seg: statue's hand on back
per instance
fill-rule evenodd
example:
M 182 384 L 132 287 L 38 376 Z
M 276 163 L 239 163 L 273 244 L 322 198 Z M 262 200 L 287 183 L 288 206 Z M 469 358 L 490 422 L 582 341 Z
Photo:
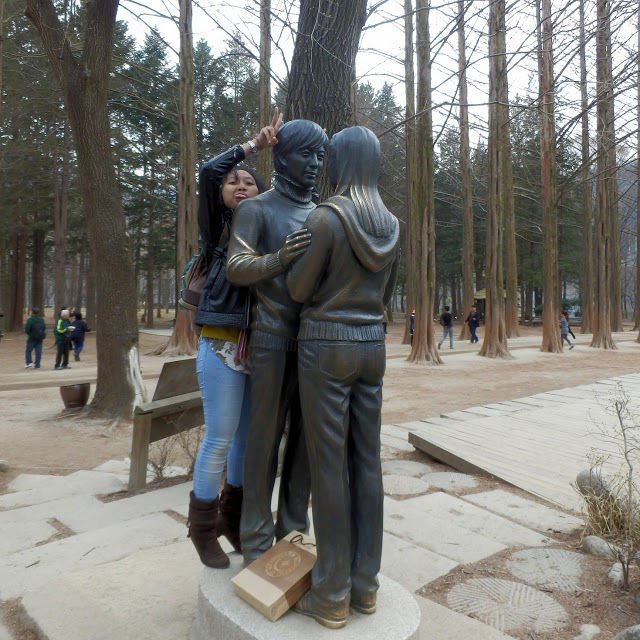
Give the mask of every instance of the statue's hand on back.
M 303 228 L 288 235 L 285 240 L 281 249 L 279 250 L 278 255 L 280 262 L 284 268 L 287 268 L 295 258 L 301 255 L 305 252 L 311 241 L 311 235 L 307 229 Z

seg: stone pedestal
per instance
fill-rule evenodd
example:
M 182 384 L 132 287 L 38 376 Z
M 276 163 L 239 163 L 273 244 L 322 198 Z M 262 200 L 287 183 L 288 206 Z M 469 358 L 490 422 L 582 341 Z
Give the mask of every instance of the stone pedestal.
M 310 618 L 290 611 L 276 622 L 271 622 L 234 594 L 230 580 L 242 567 L 242 557 L 238 554 L 231 554 L 231 567 L 225 570 L 203 569 L 199 582 L 198 612 L 191 629 L 190 640 L 299 640 L 303 638 L 307 640 L 333 639 L 340 640 L 419 640 L 420 610 L 413 596 L 396 582 L 381 576 L 377 602 L 377 613 L 367 616 L 351 611 L 346 627 L 336 630 L 325 628 Z

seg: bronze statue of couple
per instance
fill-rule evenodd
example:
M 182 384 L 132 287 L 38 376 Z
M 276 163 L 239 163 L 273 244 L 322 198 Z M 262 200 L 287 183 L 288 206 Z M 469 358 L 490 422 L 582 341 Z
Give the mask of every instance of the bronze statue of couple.
M 226 248 L 228 282 L 251 290 L 252 300 L 248 361 L 250 398 L 242 477 L 228 491 L 241 491 L 242 506 L 237 539 L 247 565 L 292 530 L 306 531 L 309 491 L 313 496 L 312 509 L 317 550 L 311 589 L 294 608 L 332 629 L 345 626 L 350 608 L 365 614 L 375 613 L 382 544 L 383 493 L 380 454 L 382 383 L 385 368 L 384 309 L 391 298 L 395 277 L 399 224 L 381 200 L 377 186 L 380 163 L 380 145 L 373 131 L 357 126 L 342 130 L 329 141 L 319 125 L 302 119 L 282 124 L 276 113 L 270 128 L 263 129 L 248 148 L 272 148 L 275 176 L 273 189 L 243 198 L 234 209 Z M 288 423 L 276 522 L 272 519 L 271 502 L 278 461 L 278 450 L 288 417 Z M 313 202 L 316 182 L 326 158 L 333 196 L 317 206 Z M 190 507 L 190 522 L 201 507 L 215 510 L 217 500 L 201 501 L 194 493 Z M 203 563 L 208 558 L 205 546 L 218 544 L 215 531 L 200 537 Z M 216 524 L 226 532 L 231 526 L 220 505 Z

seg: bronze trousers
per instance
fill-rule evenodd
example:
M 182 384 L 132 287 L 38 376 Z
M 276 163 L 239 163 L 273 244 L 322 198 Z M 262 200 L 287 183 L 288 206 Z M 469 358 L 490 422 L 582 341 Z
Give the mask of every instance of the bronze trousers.
M 310 482 L 307 454 L 303 435 L 297 375 L 297 353 L 281 351 L 252 346 L 250 350 L 251 382 L 251 415 L 244 469 L 244 490 L 240 532 L 242 550 L 245 560 L 252 561 L 270 548 L 275 538 L 280 539 L 293 530 L 307 532 L 309 525 L 307 513 L 309 504 Z M 274 525 L 271 508 L 271 499 L 277 471 L 279 445 L 283 436 L 288 416 L 289 427 L 286 442 L 278 501 L 277 520 Z
M 325 601 L 340 602 L 353 590 L 362 595 L 377 592 L 382 549 L 383 517 L 383 492 L 380 453 L 382 382 L 386 364 L 384 341 L 354 342 L 307 340 L 298 342 L 299 352 L 298 364 L 304 428 L 308 451 L 311 476 L 313 521 L 318 555 L 312 574 L 312 590 Z

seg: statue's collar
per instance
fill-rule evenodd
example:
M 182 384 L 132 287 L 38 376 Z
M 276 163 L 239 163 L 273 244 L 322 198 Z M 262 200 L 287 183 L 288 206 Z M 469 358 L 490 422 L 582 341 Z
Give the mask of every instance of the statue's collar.
M 306 204 L 311 201 L 314 191 L 313 187 L 300 186 L 291 181 L 286 177 L 281 174 L 276 174 L 274 180 L 274 188 L 284 196 L 300 204 Z

